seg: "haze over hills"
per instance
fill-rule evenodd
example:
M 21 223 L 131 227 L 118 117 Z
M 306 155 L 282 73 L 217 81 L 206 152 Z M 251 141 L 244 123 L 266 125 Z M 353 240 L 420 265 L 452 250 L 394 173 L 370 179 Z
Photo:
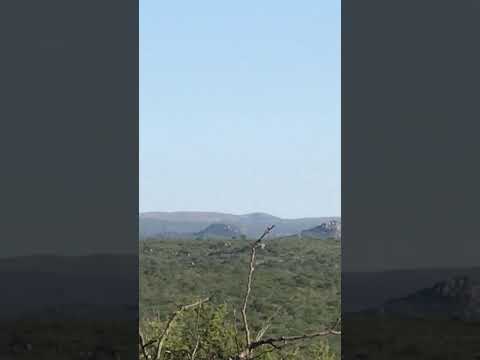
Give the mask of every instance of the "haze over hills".
M 390 300 L 383 304 L 380 308 L 372 309 L 374 313 L 386 314 L 410 318 L 440 318 L 466 320 L 480 320 L 480 284 L 466 276 L 457 276 L 446 280 L 435 283 L 433 286 L 419 290 L 404 297 Z
M 410 304 L 410 301 L 420 299 L 417 295 L 433 294 L 434 292 L 425 289 L 439 288 L 440 284 L 447 284 L 452 288 L 456 288 L 448 281 L 451 279 L 468 278 L 472 283 L 480 283 L 480 267 L 473 268 L 458 268 L 424 269 L 395 270 L 379 272 L 342 272 L 342 310 L 346 313 L 352 313 L 374 309 L 378 309 L 388 304 L 385 308 L 385 311 L 399 312 L 401 309 L 405 309 L 406 305 L 415 307 L 419 304 L 414 305 Z M 423 301 L 427 298 L 423 296 Z M 429 303 L 433 303 L 432 299 Z
M 233 225 L 217 224 L 212 224 L 205 229 L 200 232 L 195 234 L 196 238 L 205 239 L 226 238 L 237 239 L 243 236 L 239 228 Z
M 139 235 L 141 239 L 144 238 L 158 236 L 165 236 L 180 237 L 184 234 L 189 234 L 200 233 L 212 225 L 217 224 L 217 225 L 232 226 L 240 234 L 244 235 L 248 238 L 254 238 L 260 235 L 264 231 L 267 226 L 274 224 L 275 228 L 272 232 L 272 236 L 277 237 L 282 236 L 297 235 L 305 230 L 313 228 L 332 220 L 340 221 L 340 217 L 320 217 L 289 219 L 285 219 L 264 213 L 255 213 L 240 215 L 229 214 L 216 212 L 198 212 L 186 211 L 184 212 L 150 212 L 140 213 L 139 218 Z

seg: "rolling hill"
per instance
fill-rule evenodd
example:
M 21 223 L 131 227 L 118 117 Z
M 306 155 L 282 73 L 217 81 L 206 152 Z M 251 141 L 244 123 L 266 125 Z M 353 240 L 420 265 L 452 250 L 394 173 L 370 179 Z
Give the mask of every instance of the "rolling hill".
M 379 272 L 342 272 L 342 309 L 346 314 L 358 312 L 374 308 L 379 308 L 389 302 L 403 299 L 413 294 L 417 294 L 425 289 L 429 289 L 435 284 L 441 284 L 448 279 L 462 278 L 466 277 L 475 283 L 480 282 L 480 267 L 474 268 L 455 268 L 433 269 L 416 269 L 394 270 Z
M 218 224 L 212 224 L 200 232 L 195 234 L 196 239 L 240 239 L 243 235 L 238 227 L 232 225 Z
M 368 310 L 366 311 L 372 315 L 393 316 L 402 318 L 423 319 L 436 319 L 455 320 L 476 321 L 480 321 L 480 286 L 477 282 L 473 281 L 467 276 L 458 276 L 446 280 L 435 283 L 434 285 L 414 292 L 404 297 L 392 299 L 385 302 L 382 306 Z
M 254 213 L 242 215 L 237 215 L 214 212 L 147 212 L 139 214 L 139 238 L 144 239 L 150 237 L 163 237 L 178 238 L 188 234 L 189 239 L 193 233 L 200 233 L 213 224 L 222 224 L 234 227 L 248 238 L 254 238 L 261 234 L 267 226 L 274 224 L 276 226 L 272 233 L 274 237 L 297 235 L 307 229 L 313 228 L 332 220 L 339 220 L 339 217 L 324 217 L 289 219 L 285 219 L 263 213 Z

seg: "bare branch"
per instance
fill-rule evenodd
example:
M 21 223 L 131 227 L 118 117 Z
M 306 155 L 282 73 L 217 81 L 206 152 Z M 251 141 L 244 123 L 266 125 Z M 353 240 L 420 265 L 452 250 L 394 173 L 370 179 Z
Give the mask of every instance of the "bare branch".
M 237 354 L 241 353 L 240 352 L 240 346 L 238 340 L 237 320 L 236 312 L 235 308 L 234 310 L 233 308 L 233 313 L 234 321 L 233 326 L 234 324 L 235 340 L 237 350 Z
M 272 231 L 275 226 L 276 225 L 272 225 L 268 227 L 267 227 L 263 234 L 254 242 L 253 246 L 258 246 L 258 245 L 265 237 L 266 236 Z
M 331 329 L 314 333 L 295 336 L 288 336 L 272 337 L 262 340 L 262 338 L 268 329 L 275 314 L 268 320 L 266 324 L 259 332 L 256 337 L 255 341 L 252 341 L 251 338 L 246 311 L 251 290 L 255 268 L 256 253 L 256 249 L 266 235 L 270 233 L 274 226 L 274 224 L 266 229 L 260 238 L 251 245 L 251 251 L 248 277 L 246 291 L 243 299 L 242 314 L 242 318 L 244 326 L 246 344 L 245 349 L 234 358 L 238 360 L 252 359 L 253 350 L 267 345 L 271 347 L 270 351 L 263 352 L 263 354 L 276 350 L 279 350 L 286 346 L 290 343 L 303 340 L 324 336 L 335 335 L 341 335 L 341 331 L 335 330 L 341 320 L 339 318 L 333 329 Z
M 147 355 L 146 349 L 148 346 L 148 344 L 145 344 L 144 339 L 144 337 L 140 329 L 139 332 L 139 338 L 140 346 L 142 353 L 146 360 L 150 359 L 149 358 L 148 353 Z
M 247 318 L 246 311 L 248 303 L 248 299 L 250 294 L 253 276 L 255 269 L 256 249 L 257 247 L 265 237 L 267 235 L 271 232 L 275 225 L 272 225 L 267 228 L 261 236 L 251 245 L 250 264 L 249 272 L 247 281 L 247 285 L 243 301 L 242 312 L 242 317 L 244 328 L 245 334 L 246 348 L 248 353 L 250 349 L 251 339 L 250 331 Z
M 200 312 L 201 311 L 197 310 L 196 329 L 196 343 L 192 353 L 190 357 L 190 360 L 194 360 L 199 347 L 201 337 L 199 328 L 200 316 Z
M 255 341 L 259 341 L 265 334 L 267 330 L 271 327 L 273 319 L 279 314 L 282 309 L 279 305 L 276 310 L 267 320 L 264 325 L 257 334 Z
M 183 311 L 202 305 L 210 300 L 210 298 L 206 298 L 196 302 L 192 304 L 186 305 L 179 305 L 177 310 L 171 315 L 163 332 L 159 339 L 157 339 L 157 345 L 154 354 L 153 359 L 156 360 L 160 359 L 162 349 L 164 344 L 173 324 L 179 314 L 180 315 Z
M 310 334 L 306 334 L 297 336 L 284 336 L 268 338 L 263 340 L 256 341 L 250 344 L 250 350 L 254 349 L 267 344 L 276 347 L 277 343 L 281 343 L 286 344 L 287 342 L 291 342 L 296 341 L 331 335 L 341 335 L 341 331 L 331 330 L 327 330 L 323 331 Z

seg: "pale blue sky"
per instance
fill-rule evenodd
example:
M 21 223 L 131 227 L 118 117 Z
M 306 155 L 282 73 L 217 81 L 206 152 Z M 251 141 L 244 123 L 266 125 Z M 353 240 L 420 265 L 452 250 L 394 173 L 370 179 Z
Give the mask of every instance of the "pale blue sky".
M 284 217 L 295 217 L 341 215 L 340 91 L 340 0 L 263 1 L 174 1 L 140 0 L 140 211 L 217 211 L 233 213 L 265 212 Z

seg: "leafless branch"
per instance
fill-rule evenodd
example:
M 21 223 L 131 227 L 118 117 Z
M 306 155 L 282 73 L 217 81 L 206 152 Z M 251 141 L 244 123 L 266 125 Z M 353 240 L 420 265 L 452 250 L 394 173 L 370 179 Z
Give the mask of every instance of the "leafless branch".
M 194 303 L 186 305 L 179 305 L 177 310 L 173 313 L 167 322 L 166 326 L 161 335 L 159 339 L 152 340 L 145 344 L 143 335 L 140 332 L 140 344 L 142 352 L 146 359 L 149 360 L 150 358 L 147 353 L 146 350 L 147 347 L 156 343 L 155 350 L 151 359 L 154 360 L 159 360 L 162 352 L 163 346 L 177 317 L 184 311 L 197 307 L 201 305 L 210 300 L 210 298 L 205 298 Z
M 257 348 L 263 345 L 270 345 L 275 346 L 279 343 L 287 344 L 285 343 L 290 342 L 296 341 L 331 335 L 341 335 L 341 331 L 331 330 L 326 330 L 324 331 L 318 332 L 310 334 L 306 334 L 297 336 L 286 336 L 274 337 L 261 340 L 251 343 L 250 350 Z
M 251 342 L 251 338 L 246 311 L 248 303 L 249 296 L 251 292 L 251 288 L 253 276 L 255 269 L 256 249 L 257 247 L 265 237 L 267 235 L 274 229 L 274 225 L 270 225 L 264 232 L 256 241 L 252 243 L 251 247 L 249 272 L 248 276 L 246 289 L 243 301 L 242 312 L 242 318 L 244 327 L 245 335 L 246 346 L 247 352 L 249 351 Z
M 199 326 L 200 318 L 200 312 L 201 311 L 197 310 L 196 327 L 196 343 L 194 348 L 190 357 L 190 360 L 194 360 L 199 347 L 201 337 L 200 332 Z
M 282 308 L 281 307 L 277 307 L 277 309 L 267 320 L 264 325 L 257 334 L 255 341 L 259 341 L 265 334 L 271 326 L 272 324 L 273 319 L 278 315 Z
M 235 336 L 235 340 L 237 351 L 237 353 L 240 353 L 240 347 L 238 339 L 237 319 L 236 311 L 234 308 L 233 311 L 234 323 L 233 321 Z
M 144 337 L 141 330 L 139 330 L 139 336 L 140 348 L 145 359 L 149 359 L 148 355 L 146 351 L 146 349 L 148 346 L 144 341 Z
M 259 332 L 256 337 L 255 341 L 252 341 L 251 338 L 246 311 L 251 290 L 255 268 L 256 253 L 256 249 L 266 235 L 270 233 L 274 226 L 272 225 L 267 228 L 259 239 L 256 240 L 251 246 L 251 250 L 249 268 L 246 291 L 243 299 L 242 314 L 242 318 L 244 327 L 246 344 L 245 349 L 237 355 L 235 359 L 240 360 L 249 359 L 253 359 L 253 350 L 254 350 L 263 346 L 269 346 L 272 348 L 262 353 L 267 353 L 276 350 L 280 350 L 285 346 L 293 342 L 310 339 L 323 336 L 336 335 L 341 335 L 341 331 L 337 330 L 336 329 L 340 322 L 340 318 L 332 329 L 321 331 L 309 334 L 305 334 L 296 336 L 286 336 L 272 337 L 262 340 L 262 338 L 270 326 L 272 317 L 268 320 L 266 324 Z

